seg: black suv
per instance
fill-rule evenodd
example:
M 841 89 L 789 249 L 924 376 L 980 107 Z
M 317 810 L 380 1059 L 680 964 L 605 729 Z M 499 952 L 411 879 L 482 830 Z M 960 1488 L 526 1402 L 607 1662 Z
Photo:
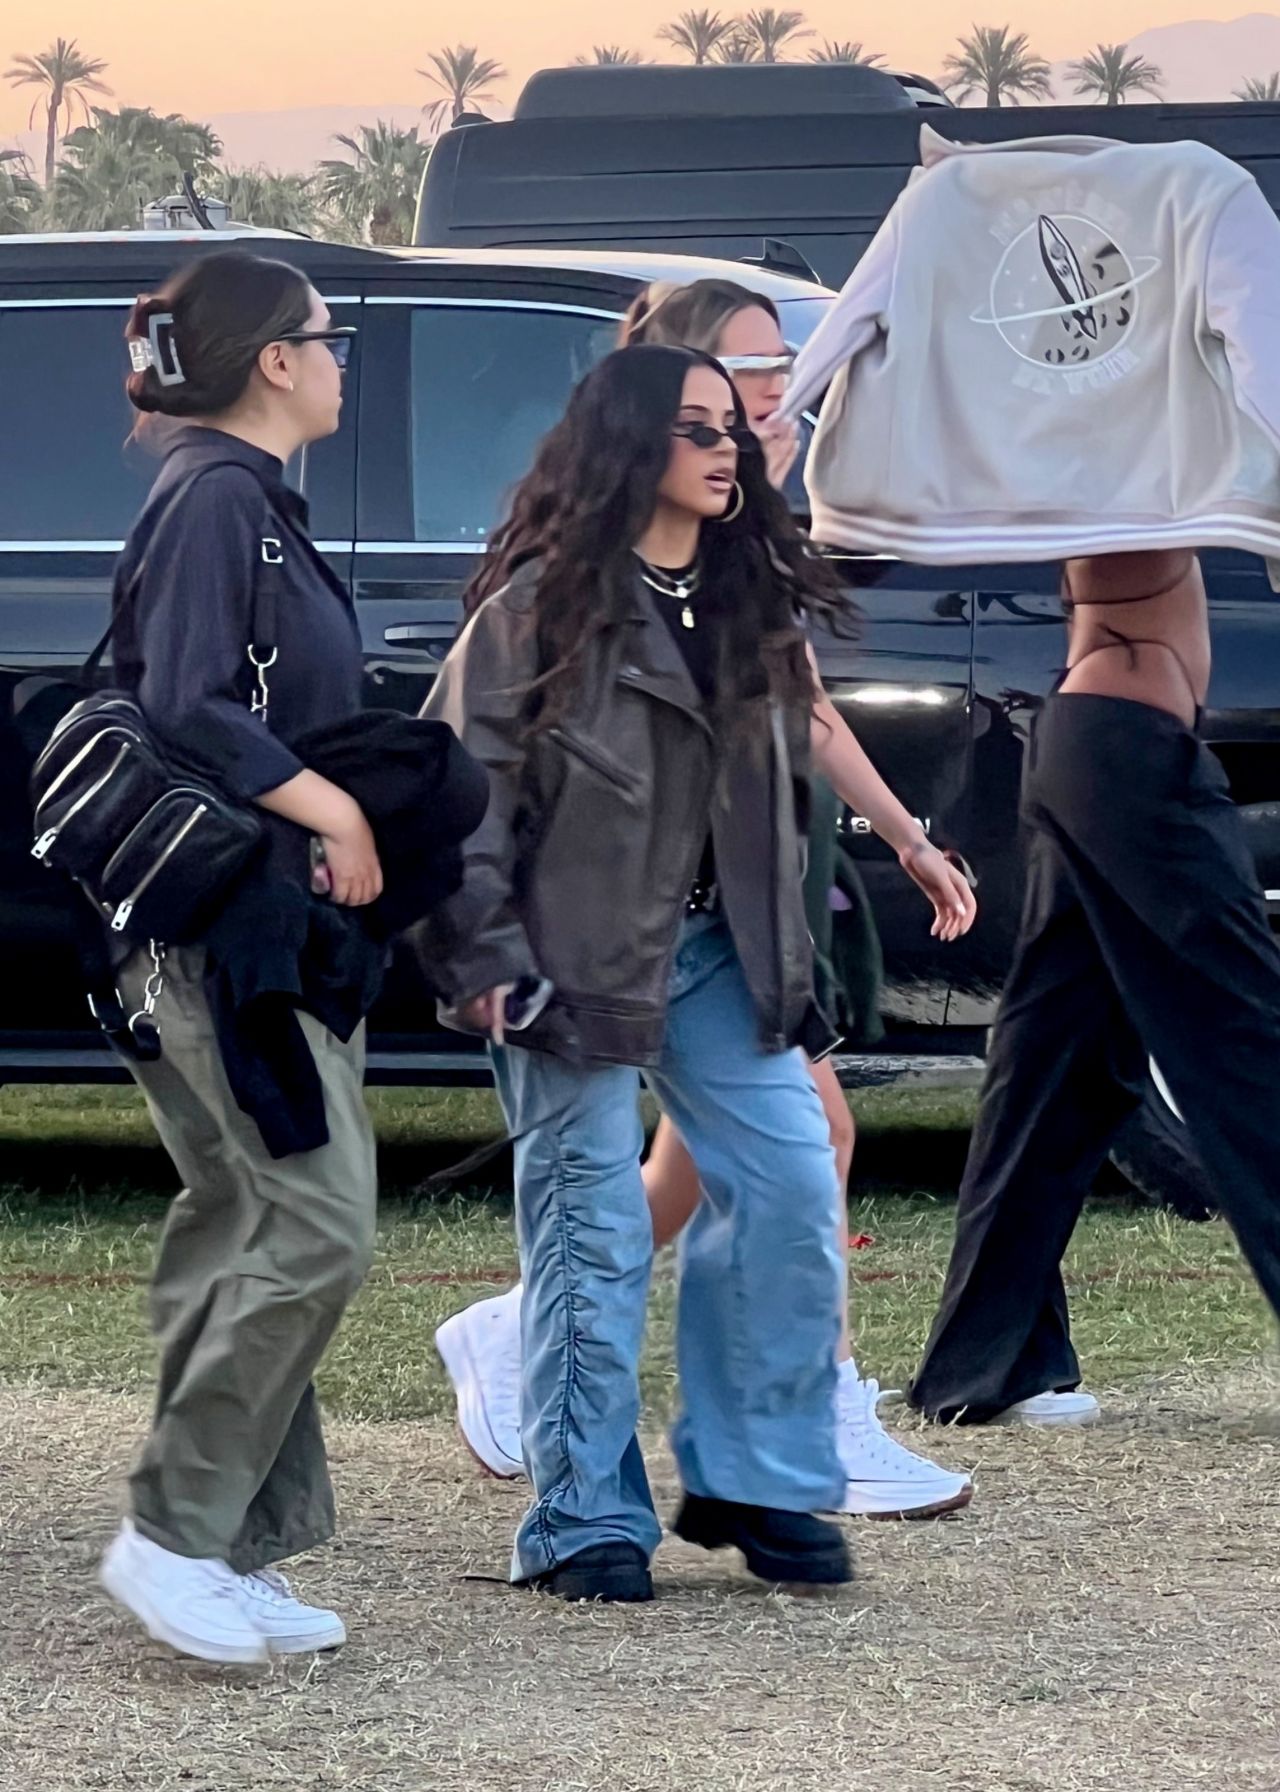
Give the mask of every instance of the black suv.
M 343 247 L 254 231 L 240 240 L 305 268 L 340 321 L 360 326 L 339 433 L 305 453 L 291 473 L 310 501 L 316 540 L 353 592 L 364 636 L 369 702 L 417 711 L 457 628 L 460 589 L 539 437 L 558 417 L 571 386 L 614 341 L 619 317 L 640 285 L 655 278 L 729 274 L 773 298 L 793 344 L 807 337 L 832 297 L 824 288 L 757 267 L 610 251 L 394 251 Z M 114 557 L 156 469 L 149 453 L 131 443 L 122 334 L 127 307 L 186 257 L 225 245 L 229 232 L 187 238 L 161 232 L 104 237 L 0 239 L 0 380 L 8 444 L 0 485 L 0 1080 L 104 1079 L 118 1072 L 89 1023 L 69 935 L 66 893 L 33 858 L 20 736 L 12 718 L 36 680 L 67 675 L 103 629 Z M 1021 889 L 1015 801 L 1028 719 L 1061 664 L 1064 636 L 1052 567 L 923 569 L 884 560 L 841 561 L 864 616 L 859 642 L 819 641 L 819 657 L 832 694 L 889 779 L 940 844 L 959 848 L 980 875 L 981 920 L 969 940 L 944 950 L 929 939 L 926 908 L 857 816 L 841 823 L 874 905 L 886 957 L 888 1041 L 880 1057 L 848 1066 L 850 1074 L 885 1076 L 944 1058 L 958 1065 L 979 1055 L 1010 950 Z M 1259 561 L 1218 554 L 1208 559 L 1217 655 L 1206 730 L 1264 843 L 1280 793 L 1280 611 Z M 485 1063 L 465 1039 L 440 1032 L 410 957 L 402 956 L 373 1020 L 371 1079 L 387 1082 L 477 1080 Z M 190 602 L 200 602 L 199 567 L 192 567 Z

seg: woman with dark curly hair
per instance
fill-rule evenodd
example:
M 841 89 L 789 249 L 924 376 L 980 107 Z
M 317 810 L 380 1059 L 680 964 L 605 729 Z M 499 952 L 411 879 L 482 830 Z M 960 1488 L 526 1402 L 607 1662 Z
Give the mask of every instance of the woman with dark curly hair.
M 781 491 L 799 452 L 798 427 L 778 420 L 794 355 L 783 337 L 780 313 L 767 296 L 716 276 L 686 284 L 658 281 L 638 292 L 621 325 L 619 347 L 650 343 L 701 350 L 714 355 L 732 378 L 748 422 L 760 442 L 766 476 Z M 837 1444 L 847 1477 L 842 1511 L 874 1518 L 932 1518 L 966 1507 L 974 1491 L 968 1475 L 950 1471 L 909 1450 L 883 1428 L 878 1411 L 879 1384 L 861 1377 L 852 1356 L 847 1299 L 842 1298 L 835 1421 Z M 470 1449 L 488 1472 L 505 1479 L 524 1475 L 519 1413 L 522 1370 L 520 1343 L 521 1288 L 483 1299 L 447 1319 L 435 1335 L 438 1349 L 457 1394 L 459 1424 Z M 699 1172 L 673 1124 L 663 1116 L 651 1143 L 643 1171 L 657 1250 L 674 1241 L 701 1203 Z M 830 877 L 824 877 L 824 847 L 834 842 L 836 796 L 827 781 L 815 773 L 810 792 L 810 853 L 804 888 L 810 933 L 818 943 L 829 920 Z M 809 1068 L 828 1120 L 839 1188 L 847 1191 L 854 1156 L 855 1118 L 829 1055 L 814 1059 Z M 882 788 L 878 830 L 891 850 L 929 860 L 932 850 L 918 822 Z M 837 1242 L 848 1263 L 847 1209 L 842 1201 Z M 816 728 L 817 754 L 822 757 L 830 731 L 829 722 Z M 862 802 L 872 790 L 864 769 L 858 785 Z
M 684 1496 L 674 1529 L 704 1548 L 739 1547 L 751 1571 L 772 1582 L 835 1583 L 851 1574 L 842 1533 L 813 1513 L 839 1506 L 845 1484 L 831 1426 L 841 1267 L 835 1241 L 838 1193 L 829 1131 L 800 1046 L 815 1043 L 810 951 L 801 888 L 810 732 L 817 692 L 801 621 L 839 618 L 841 593 L 793 528 L 725 371 L 707 355 L 656 345 L 614 353 L 582 383 L 521 487 L 468 598 L 470 619 L 427 704 L 489 768 L 491 810 L 465 849 L 467 879 L 429 926 L 431 962 L 453 1023 L 491 1035 L 499 1090 L 516 1149 L 518 1226 L 525 1279 L 523 1437 L 535 1497 L 517 1537 L 512 1578 L 565 1598 L 649 1599 L 649 1560 L 661 1536 L 637 1442 L 638 1362 L 654 1241 L 640 1168 L 639 1072 L 688 1142 L 706 1194 L 683 1239 L 678 1333 L 683 1409 L 673 1437 Z M 939 855 L 915 871 L 935 902 L 938 932 L 963 926 L 964 906 Z M 825 732 L 837 785 L 859 751 L 837 717 Z

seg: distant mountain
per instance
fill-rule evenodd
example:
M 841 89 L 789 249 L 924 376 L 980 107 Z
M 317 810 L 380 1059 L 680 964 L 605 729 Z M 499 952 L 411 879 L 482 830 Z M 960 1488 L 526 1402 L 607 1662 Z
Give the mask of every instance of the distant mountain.
M 306 171 L 319 161 L 344 154 L 333 138 L 340 134 L 356 136 L 361 125 L 371 125 L 381 118 L 401 129 L 425 128 L 426 122 L 421 106 L 406 103 L 361 106 L 335 105 L 276 111 L 251 111 L 217 114 L 207 120 L 225 145 L 225 160 L 236 167 L 265 165 L 274 169 Z
M 1163 71 L 1167 81 L 1164 97 L 1176 101 L 1207 101 L 1229 99 L 1248 77 L 1264 78 L 1280 68 L 1280 14 L 1256 13 L 1228 22 L 1190 21 L 1153 28 L 1130 39 L 1130 51 L 1142 54 Z M 1054 66 L 1055 89 L 1060 101 L 1074 100 L 1073 84 L 1066 75 L 1066 62 Z M 1082 55 L 1091 46 L 1082 46 Z

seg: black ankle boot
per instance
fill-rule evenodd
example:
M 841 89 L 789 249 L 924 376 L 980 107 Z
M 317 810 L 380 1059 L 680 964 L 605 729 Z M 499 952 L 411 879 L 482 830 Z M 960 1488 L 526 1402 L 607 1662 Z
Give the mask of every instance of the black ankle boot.
M 750 1573 L 767 1582 L 817 1586 L 846 1584 L 854 1575 L 844 1535 L 837 1525 L 809 1514 L 786 1511 L 687 1494 L 672 1527 L 683 1540 L 711 1550 L 732 1546 L 742 1552 Z
M 647 1558 L 638 1546 L 622 1543 L 608 1543 L 585 1549 L 554 1568 L 523 1583 L 528 1589 L 549 1594 L 569 1602 L 593 1601 L 627 1603 L 649 1602 L 655 1597 Z

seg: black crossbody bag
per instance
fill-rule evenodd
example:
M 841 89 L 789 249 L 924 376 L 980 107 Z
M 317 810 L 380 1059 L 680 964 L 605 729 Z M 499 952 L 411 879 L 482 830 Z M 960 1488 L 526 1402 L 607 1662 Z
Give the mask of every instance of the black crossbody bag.
M 154 732 L 133 695 L 117 688 L 92 692 L 93 682 L 115 631 L 115 617 L 81 669 L 81 688 L 91 691 L 64 714 L 34 766 L 29 786 L 35 822 L 34 858 L 78 882 L 111 931 L 138 943 L 181 945 L 198 940 L 234 882 L 257 853 L 264 826 L 256 810 L 228 797 L 206 778 L 181 765 Z M 262 537 L 245 650 L 257 682 L 248 706 L 266 725 L 269 699 L 267 673 L 277 660 L 276 629 L 283 564 L 282 538 Z M 171 501 L 178 505 L 191 481 Z

